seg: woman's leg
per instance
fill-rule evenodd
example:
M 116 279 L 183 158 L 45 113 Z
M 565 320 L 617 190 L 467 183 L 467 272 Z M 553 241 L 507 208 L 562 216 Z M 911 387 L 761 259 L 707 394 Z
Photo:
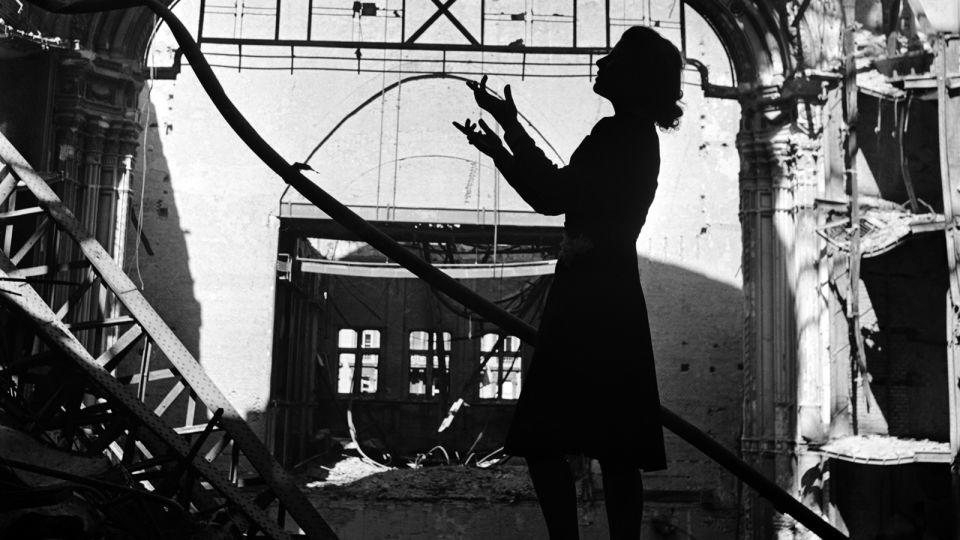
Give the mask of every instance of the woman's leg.
M 643 503 L 643 490 L 641 472 L 636 465 L 628 462 L 611 459 L 601 459 L 600 463 L 602 475 L 604 496 L 611 540 L 636 540 L 640 538 Z
M 575 540 L 579 538 L 576 488 L 572 471 L 563 455 L 545 457 L 527 457 L 526 459 L 533 484 L 547 527 L 551 540 Z

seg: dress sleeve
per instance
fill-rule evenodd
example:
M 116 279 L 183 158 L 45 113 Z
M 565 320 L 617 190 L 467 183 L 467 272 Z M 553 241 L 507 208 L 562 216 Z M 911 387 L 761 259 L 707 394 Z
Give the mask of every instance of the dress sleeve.
M 525 131 L 521 128 L 506 134 L 505 139 L 513 153 L 512 157 L 506 156 L 498 160 L 496 164 L 506 180 L 531 207 L 539 213 L 547 215 L 558 215 L 566 213 L 569 209 L 576 186 L 582 181 L 582 169 L 578 155 L 586 144 L 586 140 L 572 157 L 569 165 L 560 168 L 550 160 Z

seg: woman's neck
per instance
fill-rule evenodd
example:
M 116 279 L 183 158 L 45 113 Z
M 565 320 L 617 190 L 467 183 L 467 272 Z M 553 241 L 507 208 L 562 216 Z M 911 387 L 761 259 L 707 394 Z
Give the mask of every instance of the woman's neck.
M 628 105 L 615 102 L 612 102 L 614 110 L 615 116 L 623 118 L 640 119 L 650 119 L 650 115 L 635 103 L 632 103 Z

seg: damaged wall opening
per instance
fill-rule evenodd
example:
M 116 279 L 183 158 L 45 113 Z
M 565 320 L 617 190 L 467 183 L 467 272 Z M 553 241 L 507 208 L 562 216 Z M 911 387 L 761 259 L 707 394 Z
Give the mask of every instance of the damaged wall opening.
M 291 399 L 275 400 L 276 443 L 288 449 L 283 460 L 292 465 L 313 455 L 311 433 L 326 430 L 342 440 L 354 437 L 369 452 L 379 451 L 398 460 L 411 460 L 439 445 L 451 453 L 479 456 L 496 452 L 506 432 L 532 350 L 515 336 L 502 333 L 410 275 L 396 276 L 402 272 L 364 244 L 337 239 L 296 237 L 280 242 L 298 249 L 297 256 L 283 257 L 289 270 L 279 274 L 274 373 L 310 364 L 305 373 L 273 381 L 275 397 L 291 393 L 291 386 L 305 388 L 297 412 Z M 510 230 L 499 232 L 504 243 L 496 245 L 499 266 L 478 262 L 493 258 L 493 246 L 437 242 L 428 231 L 425 240 L 408 242 L 409 247 L 426 257 L 440 257 L 450 272 L 461 273 L 467 284 L 523 319 L 536 323 L 548 288 L 556 245 L 510 244 Z M 302 428 L 303 441 L 291 436 L 286 425 L 311 406 L 323 412 Z M 289 351 L 291 331 L 316 333 L 316 349 Z M 315 292 L 306 312 L 300 299 L 307 289 Z M 349 426 L 343 408 L 350 408 L 353 426 Z

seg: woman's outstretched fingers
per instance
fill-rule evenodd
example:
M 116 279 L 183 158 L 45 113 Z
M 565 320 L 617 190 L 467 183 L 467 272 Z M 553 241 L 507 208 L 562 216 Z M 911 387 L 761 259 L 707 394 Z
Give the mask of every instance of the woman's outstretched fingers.
M 489 126 L 483 119 L 479 119 L 479 127 L 488 135 L 496 135 L 492 129 Z
M 506 101 L 510 103 L 510 104 L 514 104 L 514 100 L 512 94 L 511 85 L 507 84 L 504 89 L 504 93 L 505 95 Z

